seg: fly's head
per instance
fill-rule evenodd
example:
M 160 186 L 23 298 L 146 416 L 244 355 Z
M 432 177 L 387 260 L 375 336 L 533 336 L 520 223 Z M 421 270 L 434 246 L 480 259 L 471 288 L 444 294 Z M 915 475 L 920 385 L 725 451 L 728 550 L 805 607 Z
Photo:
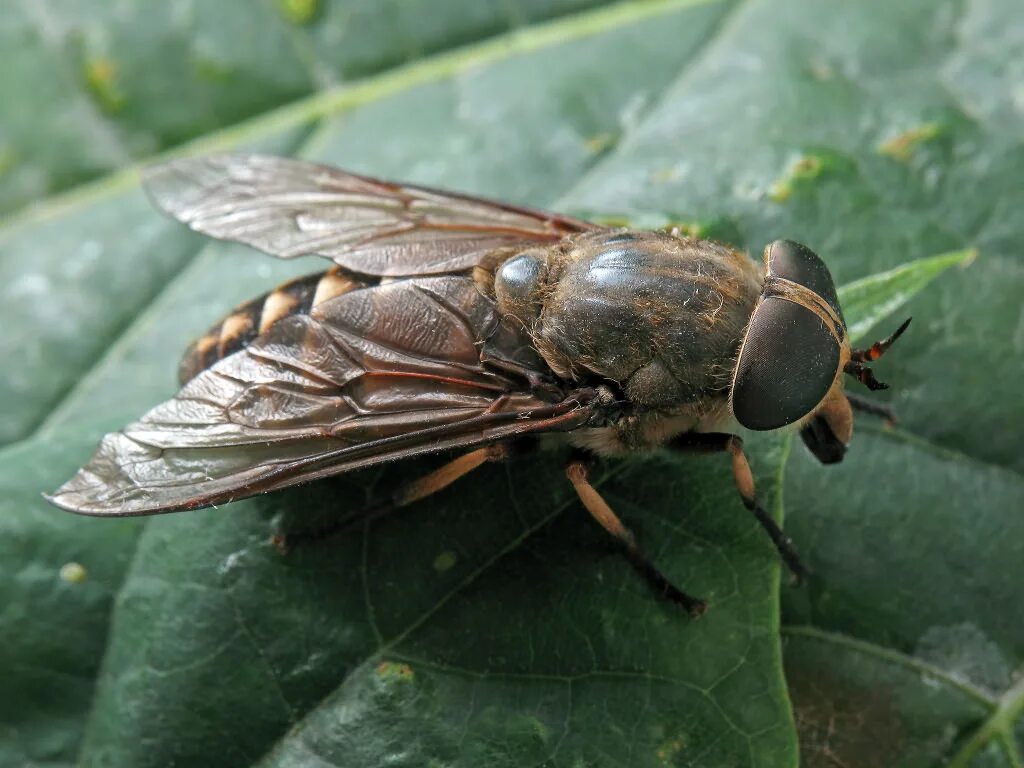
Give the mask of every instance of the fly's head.
M 749 321 L 737 359 L 730 392 L 730 408 L 740 425 L 755 431 L 773 430 L 797 423 L 805 443 L 820 461 L 829 464 L 840 460 L 852 436 L 853 420 L 850 404 L 843 391 L 843 373 L 852 375 L 871 389 L 884 389 L 864 363 L 878 358 L 906 328 L 909 319 L 891 337 L 866 349 L 852 349 L 831 273 L 821 259 L 806 246 L 782 239 L 767 246 L 764 256 L 766 271 L 762 292 Z

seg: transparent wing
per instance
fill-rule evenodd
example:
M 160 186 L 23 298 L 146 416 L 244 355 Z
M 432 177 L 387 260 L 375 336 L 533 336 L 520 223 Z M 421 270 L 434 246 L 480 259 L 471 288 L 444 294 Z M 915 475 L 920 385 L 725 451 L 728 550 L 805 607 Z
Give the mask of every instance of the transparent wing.
M 101 515 L 139 515 L 209 506 L 388 460 L 455 447 L 483 444 L 534 431 L 576 428 L 589 418 L 588 407 L 577 400 L 533 396 L 520 377 L 481 361 L 483 349 L 523 365 L 526 340 L 499 322 L 491 303 L 482 297 L 468 278 L 448 276 L 405 280 L 349 293 L 318 305 L 311 313 L 282 320 L 244 349 L 224 359 L 194 378 L 176 395 L 118 433 L 108 434 L 89 463 L 50 497 L 55 504 L 73 512 Z
M 495 248 L 528 241 L 554 242 L 571 233 L 600 228 L 596 225 L 555 214 L 417 186 L 390 183 L 307 162 L 264 155 L 232 154 L 174 160 L 149 170 L 145 186 L 156 205 L 194 230 L 217 238 L 242 242 L 284 259 L 309 254 L 322 255 L 353 271 L 382 276 L 405 276 L 435 274 L 463 270 L 473 266 L 483 254 Z

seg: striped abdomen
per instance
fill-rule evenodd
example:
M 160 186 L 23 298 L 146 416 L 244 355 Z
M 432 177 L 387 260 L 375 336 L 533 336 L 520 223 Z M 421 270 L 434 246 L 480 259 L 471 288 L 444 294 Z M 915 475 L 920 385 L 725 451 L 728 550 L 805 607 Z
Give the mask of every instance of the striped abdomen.
M 210 328 L 207 332 L 188 347 L 179 366 L 179 381 L 184 384 L 217 361 L 243 348 L 278 321 L 292 315 L 307 313 L 313 307 L 327 300 L 370 284 L 365 278 L 357 277 L 335 266 L 324 272 L 301 277 L 281 285 L 272 291 L 237 307 L 225 318 Z

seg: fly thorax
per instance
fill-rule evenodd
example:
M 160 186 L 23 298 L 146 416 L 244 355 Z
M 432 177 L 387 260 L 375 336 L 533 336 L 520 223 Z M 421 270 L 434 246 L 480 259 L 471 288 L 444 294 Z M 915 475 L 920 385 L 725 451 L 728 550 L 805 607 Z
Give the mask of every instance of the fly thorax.
M 557 275 L 543 292 L 543 308 L 534 332 L 536 345 L 552 367 L 579 380 L 598 378 L 616 381 L 630 402 L 651 406 L 667 406 L 699 400 L 710 392 L 728 388 L 730 367 L 742 338 L 742 333 L 761 288 L 755 263 L 743 254 L 714 243 L 652 232 L 601 232 L 579 237 L 557 266 Z

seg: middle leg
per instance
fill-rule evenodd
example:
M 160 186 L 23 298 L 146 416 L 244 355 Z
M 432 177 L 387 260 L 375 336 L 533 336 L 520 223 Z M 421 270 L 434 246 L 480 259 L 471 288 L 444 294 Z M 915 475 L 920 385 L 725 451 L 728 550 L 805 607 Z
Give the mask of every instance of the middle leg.
M 791 540 L 775 521 L 757 501 L 755 484 L 751 470 L 743 449 L 743 441 L 739 436 L 723 433 L 685 433 L 672 440 L 669 444 L 671 449 L 688 452 L 726 452 L 730 453 L 735 485 L 744 504 L 769 536 L 794 578 L 795 583 L 799 583 L 810 574 L 809 570 L 802 562 Z

